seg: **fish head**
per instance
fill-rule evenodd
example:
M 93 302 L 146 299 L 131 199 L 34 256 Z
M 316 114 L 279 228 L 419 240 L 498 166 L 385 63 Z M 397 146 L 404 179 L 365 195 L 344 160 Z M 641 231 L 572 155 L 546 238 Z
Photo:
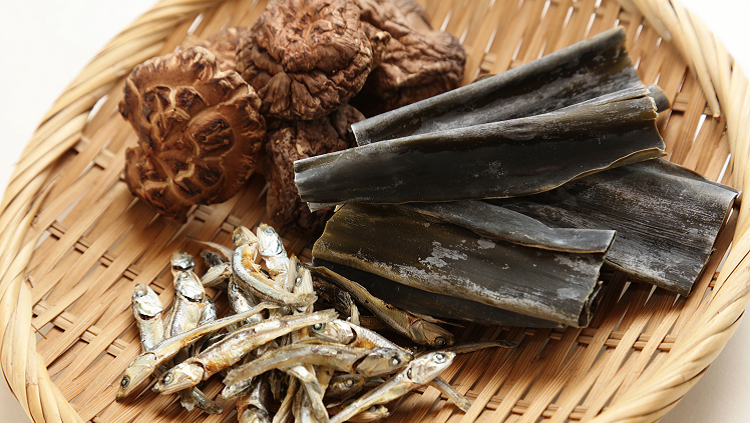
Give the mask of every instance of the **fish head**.
M 163 310 L 163 306 L 156 293 L 148 286 L 139 284 L 133 289 L 132 300 L 132 306 L 134 314 L 142 320 L 149 320 L 160 315 Z
M 175 294 L 183 296 L 187 300 L 193 302 L 203 302 L 205 295 L 205 290 L 199 279 L 197 277 L 194 272 L 183 272 L 178 275 L 175 282 Z
M 346 323 L 339 320 L 332 320 L 334 321 L 316 323 L 310 327 L 310 335 L 316 338 L 327 342 L 338 343 L 346 345 L 350 344 L 355 338 L 355 334 Z
M 120 382 L 117 394 L 117 400 L 122 399 L 130 394 L 135 390 L 146 382 L 156 369 L 156 358 L 155 354 L 146 352 L 135 358 L 124 372 Z
M 397 372 L 407 366 L 414 358 L 412 354 L 406 350 L 381 347 L 372 348 L 372 352 L 363 358 L 357 366 L 357 372 L 367 377 L 371 377 L 387 375 Z
M 190 271 L 194 270 L 195 266 L 195 261 L 192 255 L 185 252 L 179 251 L 175 251 L 172 255 L 171 262 L 170 260 L 172 271 L 173 273 L 178 272 L 183 272 Z
M 286 251 L 282 241 L 279 235 L 271 226 L 261 222 L 258 227 L 256 232 L 258 241 L 260 245 L 260 254 L 264 257 L 270 257 L 283 255 L 286 258 Z
M 162 394 L 168 394 L 175 393 L 179 391 L 196 385 L 202 380 L 204 372 L 203 366 L 197 363 L 186 361 L 175 366 L 171 369 L 164 373 L 154 386 L 153 390 Z
M 252 231 L 246 227 L 242 226 L 238 226 L 234 228 L 232 240 L 235 248 L 243 245 L 258 244 L 258 239 Z
M 241 423 L 267 423 L 271 422 L 271 417 L 267 411 L 256 407 L 252 407 L 243 411 L 238 420 Z
M 406 375 L 412 382 L 420 384 L 425 384 L 432 380 L 448 367 L 449 367 L 456 355 L 454 352 L 436 351 L 421 356 L 413 360 L 409 365 L 406 371 Z
M 349 422 L 357 423 L 360 422 L 371 422 L 379 420 L 388 417 L 390 415 L 387 407 L 381 404 L 377 404 L 372 406 L 349 419 Z
M 447 330 L 436 324 L 428 322 L 424 320 L 420 320 L 409 328 L 410 336 L 415 342 L 437 348 L 441 348 L 453 345 L 455 342 L 454 336 Z
M 336 376 L 330 381 L 329 386 L 326 391 L 326 397 L 331 396 L 335 398 L 344 397 L 348 397 L 350 393 L 353 395 L 362 390 L 365 384 L 365 376 L 358 374 L 343 374 L 345 375 Z

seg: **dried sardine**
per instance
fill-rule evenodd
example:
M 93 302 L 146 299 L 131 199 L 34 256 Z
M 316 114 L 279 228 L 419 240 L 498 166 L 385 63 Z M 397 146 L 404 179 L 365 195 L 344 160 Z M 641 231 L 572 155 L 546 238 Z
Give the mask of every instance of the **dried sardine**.
M 124 398 L 148 380 L 149 376 L 155 372 L 158 367 L 175 356 L 181 349 L 189 346 L 200 340 L 203 336 L 214 332 L 250 317 L 264 310 L 278 306 L 266 303 L 262 303 L 247 312 L 222 318 L 171 338 L 164 340 L 148 351 L 142 353 L 133 360 L 123 373 L 117 395 L 118 400 Z
M 336 204 L 356 202 L 379 203 L 434 202 L 490 198 L 503 198 L 544 192 L 581 176 L 625 164 L 664 156 L 664 143 L 656 127 L 657 109 L 647 87 L 624 90 L 545 114 L 389 140 L 295 161 L 295 180 L 300 197 L 314 210 Z
M 625 29 L 621 28 L 612 29 L 523 65 L 497 75 L 485 77 L 471 84 L 353 124 L 352 130 L 359 146 L 378 141 L 529 116 L 549 112 L 614 91 L 642 85 L 627 51 Z
M 293 364 L 307 363 L 330 367 L 338 371 L 353 373 L 358 372 L 366 376 L 376 376 L 395 372 L 407 365 L 413 358 L 410 353 L 405 353 L 401 350 L 395 350 L 384 348 L 356 348 L 333 344 L 298 343 L 280 348 L 246 364 L 235 368 L 227 374 L 224 380 L 225 385 L 232 385 L 246 378 L 256 376 L 271 369 L 283 367 Z
M 331 270 L 326 266 L 321 265 L 310 269 L 315 275 L 332 282 L 349 292 L 354 298 L 371 311 L 393 329 L 417 343 L 438 347 L 448 346 L 454 344 L 454 337 L 450 332 L 436 324 L 424 320 L 404 310 L 397 308 L 371 293 L 362 285 Z
M 453 297 L 457 297 L 522 314 L 578 327 L 586 326 L 590 318 L 590 306 L 600 285 L 598 278 L 605 252 L 587 253 L 572 253 L 528 247 L 487 239 L 457 225 L 428 222 L 418 213 L 404 207 L 389 205 L 348 204 L 338 210 L 328 223 L 324 233 L 312 249 L 314 258 L 345 265 L 421 290 Z M 421 311 L 432 316 L 470 319 L 477 314 L 475 309 L 458 310 L 466 315 L 451 316 L 427 311 Z
M 230 367 L 251 351 L 260 346 L 281 336 L 304 327 L 336 319 L 336 312 L 331 310 L 302 315 L 288 316 L 267 319 L 254 325 L 243 327 L 230 334 L 221 341 L 214 344 L 197 356 L 191 357 L 167 371 L 152 389 L 163 394 L 173 393 L 187 387 L 193 386 L 219 372 Z
M 451 364 L 455 354 L 448 352 L 434 352 L 415 359 L 402 371 L 379 387 L 356 400 L 330 419 L 330 423 L 340 423 L 348 420 L 353 416 L 375 405 L 385 403 L 404 395 L 410 391 L 430 381 L 436 377 Z
M 132 296 L 132 310 L 137 323 L 140 335 L 142 348 L 144 352 L 151 349 L 163 340 L 164 329 L 161 316 L 163 310 L 163 306 L 157 295 L 149 286 L 139 284 L 135 286 Z
M 617 230 L 617 237 L 606 257 L 608 263 L 642 281 L 648 282 L 683 295 L 688 295 L 713 250 L 713 245 L 738 193 L 733 189 L 711 181 L 681 166 L 662 160 L 653 160 L 618 168 L 580 178 L 549 192 L 521 198 L 488 201 L 494 204 L 535 218 L 550 226 L 570 228 L 605 228 Z

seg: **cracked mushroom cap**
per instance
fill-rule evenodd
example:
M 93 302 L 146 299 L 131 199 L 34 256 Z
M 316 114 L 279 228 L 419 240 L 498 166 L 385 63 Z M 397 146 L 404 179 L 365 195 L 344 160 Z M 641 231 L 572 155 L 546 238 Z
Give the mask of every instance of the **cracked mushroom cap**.
M 237 52 L 237 69 L 248 82 L 255 88 L 262 100 L 261 112 L 265 115 L 282 119 L 309 120 L 318 118 L 332 112 L 346 102 L 361 89 L 372 67 L 373 56 L 370 39 L 363 29 L 359 18 L 360 8 L 351 0 L 283 0 L 271 2 L 252 27 L 248 36 L 241 39 Z
M 351 102 L 369 116 L 394 109 L 457 88 L 463 78 L 466 54 L 458 40 L 448 32 L 435 30 L 430 25 L 428 19 L 420 5 L 412 0 L 356 0 L 361 9 L 361 20 L 391 35 L 387 43 L 385 55 L 379 66 L 372 71 L 361 93 Z
M 276 226 L 290 227 L 301 233 L 313 233 L 321 231 L 332 211 L 327 209 L 311 212 L 307 204 L 300 199 L 294 180 L 293 161 L 346 149 L 355 144 L 353 137 L 348 131 L 351 124 L 363 120 L 364 116 L 355 108 L 345 104 L 334 112 L 319 119 L 304 121 L 281 121 L 276 123 L 274 128 L 269 128 L 264 159 L 264 169 L 268 185 L 266 210 L 269 217 Z
M 184 221 L 188 210 L 193 204 L 213 204 L 225 201 L 235 194 L 253 171 L 259 158 L 265 134 L 265 121 L 258 112 L 260 100 L 252 88 L 234 71 L 220 72 L 215 56 L 203 47 L 196 47 L 151 59 L 135 67 L 126 82 L 123 99 L 120 104 L 120 113 L 131 125 L 138 136 L 138 145 L 126 151 L 125 179 L 132 193 L 150 204 L 159 212 L 167 217 Z
M 236 70 L 236 52 L 240 39 L 246 37 L 249 29 L 245 27 L 230 27 L 208 37 L 197 45 L 204 47 L 215 55 L 221 71 Z

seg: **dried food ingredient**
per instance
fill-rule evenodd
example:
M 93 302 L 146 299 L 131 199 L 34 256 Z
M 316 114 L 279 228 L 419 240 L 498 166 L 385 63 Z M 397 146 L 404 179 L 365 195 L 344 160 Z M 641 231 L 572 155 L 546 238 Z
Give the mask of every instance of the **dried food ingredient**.
M 306 203 L 300 200 L 294 180 L 294 161 L 343 150 L 355 146 L 349 129 L 351 124 L 363 120 L 364 116 L 354 108 L 348 105 L 343 105 L 331 114 L 314 120 L 304 121 L 289 121 L 279 122 L 276 127 L 269 129 L 267 141 L 265 145 L 264 167 L 268 188 L 266 199 L 266 212 L 274 225 L 292 229 L 301 233 L 310 234 L 320 232 L 331 214 L 331 210 L 322 210 L 311 212 Z
M 464 76 L 464 69 L 466 54 L 458 39 L 446 31 L 434 30 L 420 5 L 413 0 L 355 0 L 362 9 L 361 20 L 391 35 L 385 47 L 385 54 L 379 65 L 372 70 L 361 92 L 352 102 L 367 115 L 371 116 L 440 94 L 458 87 Z
M 588 253 L 547 250 L 487 239 L 457 225 L 428 222 L 418 213 L 404 207 L 392 205 L 347 204 L 339 209 L 329 222 L 323 235 L 313 246 L 313 257 L 336 263 L 380 276 L 402 285 L 437 294 L 460 298 L 525 315 L 578 327 L 588 326 L 600 285 L 599 274 L 607 249 Z M 460 315 L 447 317 L 469 318 L 477 312 L 473 309 L 459 309 Z M 405 304 L 403 308 L 410 310 L 413 305 Z
M 648 88 L 629 88 L 545 114 L 382 141 L 295 162 L 295 182 L 301 198 L 314 210 L 330 205 L 352 202 L 387 203 L 452 201 L 467 199 L 501 198 L 533 194 L 549 190 L 581 176 L 621 165 L 663 156 L 665 146 L 656 126 L 657 110 Z
M 318 118 L 332 112 L 346 102 L 360 90 L 372 68 L 373 58 L 371 42 L 360 21 L 360 9 L 354 2 L 345 0 L 285 0 L 271 2 L 250 29 L 249 35 L 241 40 L 237 52 L 237 69 L 245 80 L 256 89 L 262 100 L 261 112 L 265 115 L 283 119 L 308 120 Z
M 213 204 L 225 201 L 235 194 L 253 171 L 260 154 L 265 133 L 265 121 L 259 113 L 260 100 L 253 89 L 234 71 L 220 72 L 215 56 L 202 46 L 189 49 L 151 59 L 135 67 L 126 81 L 123 99 L 120 104 L 120 113 L 133 127 L 138 137 L 138 145 L 126 151 L 125 179 L 132 193 L 145 201 L 166 217 L 184 221 L 188 210 L 195 204 Z
M 682 166 L 659 159 L 629 165 L 580 178 L 551 191 L 531 196 L 500 200 L 488 200 L 494 204 L 534 218 L 550 226 L 561 228 L 609 228 L 617 231 L 616 239 L 606 257 L 607 262 L 616 268 L 638 279 L 687 296 L 712 255 L 716 240 L 738 194 L 736 190 L 709 180 Z
M 468 85 L 368 119 L 352 126 L 352 130 L 359 145 L 385 140 L 536 115 L 553 111 L 616 91 L 643 86 L 634 67 L 626 47 L 626 35 L 623 28 L 615 28 L 498 75 L 484 77 Z
M 236 70 L 236 52 L 240 39 L 247 36 L 248 28 L 244 27 L 231 27 L 222 30 L 218 33 L 208 36 L 197 45 L 204 47 L 216 56 L 220 71 Z

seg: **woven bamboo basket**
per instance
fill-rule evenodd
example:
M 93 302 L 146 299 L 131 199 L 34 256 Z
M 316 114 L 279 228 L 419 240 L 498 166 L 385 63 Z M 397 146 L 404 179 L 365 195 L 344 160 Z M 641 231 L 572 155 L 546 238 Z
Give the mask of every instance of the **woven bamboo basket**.
M 234 225 L 254 226 L 265 218 L 264 179 L 254 175 L 240 194 L 223 204 L 196 208 L 185 226 L 160 218 L 146 205 L 133 199 L 120 176 L 124 163 L 124 149 L 136 141 L 133 132 L 117 112 L 124 79 L 132 67 L 150 57 L 166 53 L 227 26 L 250 25 L 266 4 L 257 0 L 163 0 L 115 38 L 69 86 L 43 120 L 20 159 L 4 196 L 0 218 L 0 321 L 0 364 L 16 398 L 34 422 L 220 422 L 234 419 L 231 405 L 218 417 L 183 410 L 172 396 L 160 396 L 148 390 L 135 400 L 114 402 L 120 374 L 141 349 L 128 303 L 135 283 L 150 284 L 168 304 L 173 291 L 167 266 L 170 253 L 180 247 L 197 254 L 198 246 L 187 241 L 186 235 L 227 244 Z M 748 300 L 750 235 L 746 235 L 749 205 L 738 207 L 717 243 L 717 253 L 688 299 L 615 274 L 589 329 L 533 329 L 467 325 L 458 339 L 521 339 L 519 348 L 490 350 L 460 356 L 443 376 L 475 402 L 468 413 L 459 412 L 432 388 L 420 390 L 391 405 L 391 422 L 552 421 L 656 421 L 666 414 L 700 378 L 734 332 Z M 645 84 L 658 82 L 673 102 L 673 110 L 661 114 L 658 125 L 666 141 L 670 160 L 742 190 L 748 178 L 749 114 L 748 82 L 724 48 L 698 19 L 673 0 L 510 0 L 438 1 L 424 1 L 433 25 L 459 36 L 468 53 L 466 84 L 482 73 L 499 73 L 620 24 L 628 29 L 630 52 Z M 279 228 L 289 251 L 309 260 L 311 240 Z M 204 388 L 212 397 L 221 390 L 219 381 Z M 718 264 L 732 244 L 720 271 Z

